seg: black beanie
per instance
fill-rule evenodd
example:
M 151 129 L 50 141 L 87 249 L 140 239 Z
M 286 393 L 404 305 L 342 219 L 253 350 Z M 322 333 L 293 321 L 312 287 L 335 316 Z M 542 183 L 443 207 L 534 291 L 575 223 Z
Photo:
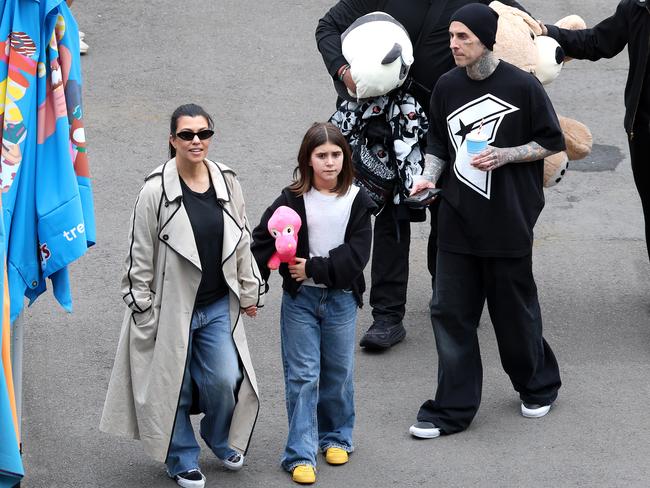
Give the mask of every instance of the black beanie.
M 450 23 L 454 21 L 460 22 L 470 29 L 491 52 L 495 43 L 498 20 L 498 13 L 486 5 L 479 3 L 471 3 L 462 7 L 455 12 L 450 19 Z

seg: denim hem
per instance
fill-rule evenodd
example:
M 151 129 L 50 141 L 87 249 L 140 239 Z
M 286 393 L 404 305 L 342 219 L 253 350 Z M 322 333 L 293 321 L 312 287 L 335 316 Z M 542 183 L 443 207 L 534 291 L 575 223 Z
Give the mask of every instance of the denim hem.
M 342 444 L 334 443 L 329 443 L 323 447 L 321 447 L 321 452 L 324 453 L 330 448 L 338 448 L 343 450 L 347 452 L 348 453 L 352 453 L 354 450 L 354 446 L 347 446 Z
M 187 468 L 188 469 L 182 469 L 174 473 L 170 471 L 168 467 L 165 468 L 166 472 L 168 476 L 169 477 L 173 479 L 176 476 L 182 473 L 193 470 L 199 470 L 200 472 L 200 468 L 197 463 L 197 465 L 196 466 Z
M 288 465 L 281 464 L 283 465 L 282 466 L 287 472 L 291 473 L 296 466 L 301 465 L 305 465 L 310 466 L 316 469 L 316 466 L 310 462 L 305 460 L 300 460 L 302 461 L 296 461 Z
M 222 457 L 218 456 L 214 449 L 212 448 L 211 444 L 206 438 L 200 430 L 199 432 L 200 436 L 207 446 L 215 456 L 215 457 L 221 461 L 223 461 L 229 457 L 233 454 L 238 454 L 244 457 L 244 453 L 238 450 L 233 448 L 229 445 L 227 446 L 228 453 L 225 458 L 220 458 Z

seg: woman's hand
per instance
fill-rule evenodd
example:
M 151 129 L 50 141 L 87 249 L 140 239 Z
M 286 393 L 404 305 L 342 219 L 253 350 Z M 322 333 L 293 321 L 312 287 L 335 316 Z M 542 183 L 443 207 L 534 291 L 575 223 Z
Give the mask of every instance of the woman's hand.
M 243 313 L 250 317 L 256 317 L 257 313 L 257 306 L 254 305 L 244 308 L 241 309 Z
M 294 264 L 290 264 L 288 267 L 292 278 L 299 282 L 301 282 L 307 279 L 305 268 L 306 266 L 306 258 L 300 258 L 296 257 Z

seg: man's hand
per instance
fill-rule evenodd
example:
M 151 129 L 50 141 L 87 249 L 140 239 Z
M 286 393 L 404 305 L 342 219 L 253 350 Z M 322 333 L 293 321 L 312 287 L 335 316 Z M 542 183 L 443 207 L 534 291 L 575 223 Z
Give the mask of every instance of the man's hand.
M 241 309 L 243 313 L 250 317 L 255 317 L 257 313 L 257 307 L 254 305 L 244 308 Z
M 343 81 L 347 88 L 351 93 L 356 94 L 356 90 L 357 88 L 349 69 L 348 69 L 344 75 L 343 80 Z
M 301 282 L 307 279 L 305 268 L 306 260 L 305 258 L 301 258 L 295 257 L 295 263 L 288 266 L 290 272 L 290 276 L 297 281 Z
M 435 186 L 432 182 L 427 180 L 423 178 L 420 178 L 414 182 L 411 189 L 410 196 L 412 196 L 428 188 L 435 188 Z
M 507 155 L 503 149 L 490 146 L 486 147 L 488 148 L 472 158 L 471 165 L 482 171 L 490 171 L 502 166 L 508 162 Z
M 337 72 L 337 75 L 345 85 L 349 92 L 356 94 L 357 87 L 352 77 L 351 72 L 350 66 L 346 64 L 346 65 L 341 66 Z M 343 73 L 342 80 L 341 77 L 341 73 Z
M 431 188 L 435 188 L 435 184 L 424 177 L 421 176 L 416 178 L 411 188 L 410 197 L 418 194 Z M 421 206 L 425 207 L 431 204 L 435 199 L 437 195 L 433 195 L 433 196 L 424 201 L 418 202 L 418 207 Z M 407 205 L 410 200 L 406 200 Z M 425 194 L 421 197 L 424 198 Z
M 472 158 L 471 164 L 478 169 L 484 171 L 490 171 L 509 163 L 529 162 L 543 159 L 557 152 L 546 149 L 534 141 L 527 144 L 515 147 L 505 148 L 501 148 L 490 146 L 485 150 Z
M 542 31 L 542 35 L 547 36 L 548 34 L 548 30 L 545 24 L 540 20 L 537 21 Z

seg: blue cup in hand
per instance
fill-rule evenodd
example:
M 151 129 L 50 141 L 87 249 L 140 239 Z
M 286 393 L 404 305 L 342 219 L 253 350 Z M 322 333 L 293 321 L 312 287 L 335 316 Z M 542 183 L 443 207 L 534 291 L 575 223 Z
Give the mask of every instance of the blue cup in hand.
M 467 153 L 471 156 L 476 156 L 487 148 L 487 136 L 483 134 L 473 133 L 468 134 L 466 139 L 467 149 Z

